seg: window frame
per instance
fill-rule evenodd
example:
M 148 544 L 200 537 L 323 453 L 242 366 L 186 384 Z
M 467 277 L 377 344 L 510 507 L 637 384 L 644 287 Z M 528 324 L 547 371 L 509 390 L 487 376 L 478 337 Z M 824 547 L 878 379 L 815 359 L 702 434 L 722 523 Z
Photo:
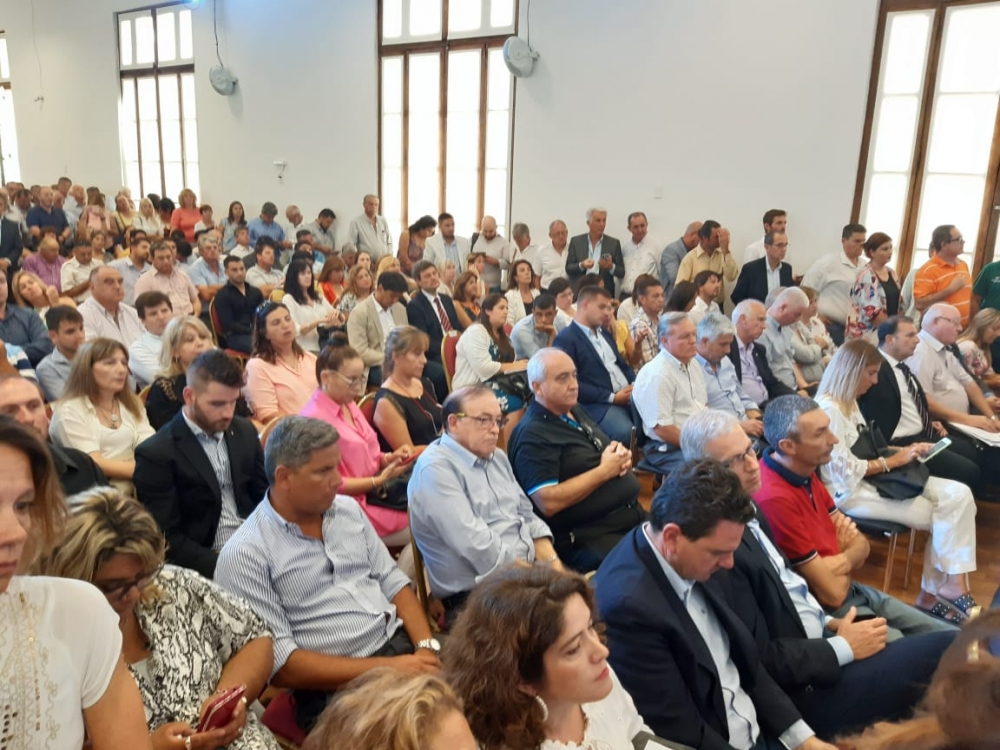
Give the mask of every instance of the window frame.
M 8 181 L 7 170 L 4 165 L 2 135 L 0 133 L 0 187 L 3 187 Z M 8 96 L 12 96 L 12 77 L 0 78 L 0 88 L 8 92 Z M 0 27 L 0 39 L 7 40 L 6 31 Z M 9 44 L 7 45 L 8 57 L 8 66 L 9 64 Z M 19 163 L 17 172 L 20 172 Z M 15 135 L 15 146 L 17 140 Z M 14 124 L 16 130 L 16 121 Z M 17 177 L 20 178 L 20 173 Z
M 441 0 L 442 23 L 440 39 L 388 42 L 383 37 L 385 0 L 378 0 L 377 18 L 378 116 L 377 150 L 378 194 L 381 202 L 383 191 L 383 59 L 402 57 L 402 110 L 401 125 L 403 136 L 401 162 L 401 182 L 399 215 L 403 231 L 416 217 L 409 217 L 408 179 L 409 175 L 409 57 L 413 54 L 436 52 L 440 55 L 439 94 L 440 105 L 438 146 L 439 156 L 438 206 L 441 211 L 446 210 L 448 83 L 448 60 L 450 51 L 480 50 L 479 136 L 476 214 L 471 222 L 478 228 L 485 212 L 486 147 L 488 108 L 488 62 L 490 51 L 500 49 L 508 37 L 518 34 L 520 18 L 520 0 L 514 0 L 513 27 L 491 34 L 472 35 L 466 32 L 449 39 L 449 0 Z M 514 124 L 517 84 L 517 78 L 512 75 L 509 109 L 507 171 L 505 203 L 506 225 L 511 227 L 510 214 L 511 192 L 513 174 Z

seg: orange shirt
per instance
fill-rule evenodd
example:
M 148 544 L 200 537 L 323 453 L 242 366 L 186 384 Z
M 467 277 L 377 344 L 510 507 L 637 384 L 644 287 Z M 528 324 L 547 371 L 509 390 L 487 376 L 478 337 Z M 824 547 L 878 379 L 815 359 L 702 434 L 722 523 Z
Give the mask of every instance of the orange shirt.
M 967 265 L 961 259 L 957 260 L 954 266 L 948 264 L 937 255 L 935 255 L 917 271 L 914 281 L 913 294 L 915 300 L 938 292 L 946 288 L 957 274 L 961 276 L 965 283 L 960 289 L 941 301 L 955 307 L 960 313 L 963 327 L 968 322 L 972 290 L 972 279 Z

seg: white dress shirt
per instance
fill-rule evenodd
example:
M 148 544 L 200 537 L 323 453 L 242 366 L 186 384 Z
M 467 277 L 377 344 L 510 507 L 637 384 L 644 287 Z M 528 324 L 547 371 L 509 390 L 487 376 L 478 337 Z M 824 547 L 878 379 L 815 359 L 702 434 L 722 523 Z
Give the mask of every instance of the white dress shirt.
M 621 282 L 621 292 L 632 294 L 636 279 L 641 275 L 646 274 L 659 278 L 659 262 L 663 247 L 654 246 L 655 241 L 647 235 L 638 245 L 630 238 L 622 244 L 622 252 L 625 268 L 625 274 Z
M 499 260 L 499 267 L 486 262 L 482 275 L 482 279 L 487 288 L 487 294 L 491 288 L 502 286 L 503 274 L 509 266 L 508 260 L 510 255 L 510 250 L 506 239 L 497 234 L 491 241 L 480 235 L 473 248 L 473 252 L 483 252 L 489 257 Z
M 806 273 L 801 283 L 816 290 L 818 298 L 818 313 L 833 321 L 842 325 L 846 323 L 851 307 L 851 299 L 850 292 L 863 265 L 858 261 L 853 264 L 842 249 L 838 252 L 825 255 L 815 262 Z
M 162 349 L 162 336 L 157 336 L 144 329 L 142 334 L 129 348 L 129 367 L 139 386 L 144 387 L 151 384 L 160 368 L 160 357 Z
M 713 300 L 707 304 L 700 296 L 696 296 L 693 308 L 689 311 L 688 316 L 696 326 L 707 313 L 714 312 L 721 312 L 718 303 Z
M 688 418 L 707 409 L 708 396 L 702 370 L 694 358 L 686 366 L 665 350 L 661 349 L 660 353 L 642 368 L 637 375 L 632 394 L 633 401 L 641 417 L 645 434 L 656 443 L 665 442 L 655 431 L 656 427 L 672 427 L 682 428 Z
M 85 337 L 88 341 L 98 337 L 109 338 L 120 342 L 127 348 L 140 338 L 144 331 L 135 308 L 123 303 L 118 304 L 117 319 L 95 300 L 91 298 L 81 304 L 78 309 L 84 320 Z
M 540 287 L 547 290 L 553 281 L 558 278 L 568 278 L 566 271 L 566 262 L 568 243 L 561 252 L 557 251 L 550 242 L 539 248 L 537 256 L 538 267 L 537 271 L 541 277 Z
M 745 265 L 750 262 L 765 257 L 766 253 L 763 235 L 759 240 L 747 246 L 744 251 L 744 257 L 743 264 Z
M 895 430 L 889 439 L 894 440 L 919 434 L 923 432 L 923 424 L 916 404 L 909 391 L 904 374 L 899 369 L 900 362 L 880 348 L 880 352 L 892 370 L 895 377 L 900 394 L 900 417 Z

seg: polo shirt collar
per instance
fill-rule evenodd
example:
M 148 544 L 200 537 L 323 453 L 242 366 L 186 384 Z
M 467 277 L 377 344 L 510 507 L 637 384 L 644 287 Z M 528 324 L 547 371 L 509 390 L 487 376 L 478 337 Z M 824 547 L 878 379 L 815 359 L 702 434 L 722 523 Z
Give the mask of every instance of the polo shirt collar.
M 769 448 L 762 459 L 765 465 L 779 475 L 785 481 L 794 487 L 808 487 L 812 479 L 812 475 L 804 477 L 788 469 L 773 458 L 774 448 Z
M 669 365 L 683 372 L 687 372 L 690 364 L 684 365 L 664 348 L 662 348 L 660 353 L 665 359 L 668 364 Z
M 855 264 L 846 254 L 842 247 L 840 255 L 841 257 L 841 263 L 849 266 L 853 268 L 858 268 L 861 266 Z M 860 264 L 860 257 L 857 262 Z

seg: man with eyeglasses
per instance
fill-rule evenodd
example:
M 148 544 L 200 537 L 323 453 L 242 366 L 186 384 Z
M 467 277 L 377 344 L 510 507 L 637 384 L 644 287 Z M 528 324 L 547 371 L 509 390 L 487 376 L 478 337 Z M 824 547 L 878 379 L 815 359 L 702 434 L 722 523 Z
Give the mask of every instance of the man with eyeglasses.
M 963 253 L 965 241 L 958 229 L 952 225 L 940 225 L 933 230 L 930 247 L 934 251 L 930 258 L 917 272 L 914 278 L 913 298 L 916 309 L 922 313 L 936 303 L 946 303 L 954 307 L 958 312 L 962 328 L 966 325 L 970 315 L 972 292 L 972 279 L 967 264 L 958 257 Z
M 787 236 L 784 232 L 775 229 L 767 232 L 763 239 L 764 257 L 749 262 L 744 265 L 731 295 L 734 305 L 746 299 L 754 299 L 764 302 L 770 292 L 779 287 L 789 287 L 794 285 L 792 266 L 784 261 L 789 244 Z
M 234 414 L 242 383 L 242 373 L 238 364 L 218 348 L 200 354 L 188 369 L 183 393 L 184 407 L 170 422 L 136 448 L 136 466 L 133 478 L 138 498 L 156 519 L 168 542 L 167 562 L 195 570 L 207 578 L 213 578 L 219 551 L 259 503 L 267 490 L 263 453 L 254 424 Z
M 731 594 L 729 603 L 763 645 L 761 657 L 766 669 L 801 711 L 803 718 L 820 737 L 825 739 L 880 721 L 892 721 L 908 715 L 921 698 L 943 651 L 953 642 L 953 632 L 914 635 L 887 644 L 888 629 L 884 617 L 857 621 L 855 608 L 839 619 L 829 616 L 776 546 L 769 524 L 758 507 L 756 517 L 745 526 L 732 571 L 719 571 L 709 580 Z M 759 492 L 762 472 L 751 441 L 735 417 L 722 411 L 710 410 L 689 418 L 682 432 L 681 442 L 685 460 L 714 459 L 736 474 L 748 495 Z M 893 674 L 891 682 L 881 679 L 882 674 Z
M 500 406 L 492 390 L 482 384 L 457 389 L 445 400 L 441 410 L 446 433 L 427 448 L 416 461 L 408 488 L 410 529 L 425 562 L 433 594 L 444 604 L 447 624 L 451 625 L 475 585 L 487 574 L 511 564 L 529 564 L 540 562 L 562 569 L 549 528 L 534 511 L 531 502 L 518 483 L 506 454 L 496 448 L 503 420 Z
M 627 445 L 609 439 L 587 412 L 577 404 L 578 389 L 576 366 L 568 355 L 556 348 L 544 348 L 532 355 L 527 368 L 527 378 L 535 397 L 512 433 L 508 451 L 517 480 L 553 533 L 555 550 L 566 566 L 582 573 L 595 570 L 618 541 L 629 531 L 644 520 L 644 514 L 638 503 L 639 482 L 632 470 L 631 454 Z

